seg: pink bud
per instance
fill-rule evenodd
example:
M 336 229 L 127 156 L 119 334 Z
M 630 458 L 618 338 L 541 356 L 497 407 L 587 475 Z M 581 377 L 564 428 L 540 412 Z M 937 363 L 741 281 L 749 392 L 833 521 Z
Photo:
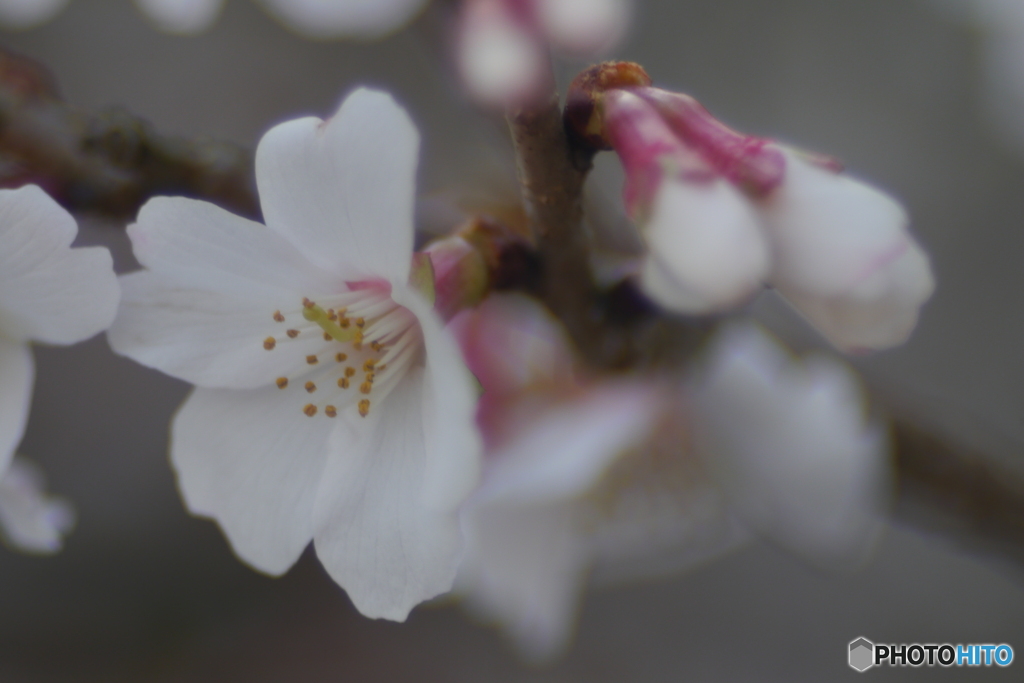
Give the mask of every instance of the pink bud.
M 741 134 L 731 129 L 716 119 L 698 102 L 692 97 L 655 88 L 635 88 L 635 93 L 653 105 L 675 133 L 690 146 L 699 152 L 703 159 L 723 175 L 749 193 L 757 195 L 766 194 L 781 183 L 785 172 L 786 161 L 781 152 L 766 139 Z

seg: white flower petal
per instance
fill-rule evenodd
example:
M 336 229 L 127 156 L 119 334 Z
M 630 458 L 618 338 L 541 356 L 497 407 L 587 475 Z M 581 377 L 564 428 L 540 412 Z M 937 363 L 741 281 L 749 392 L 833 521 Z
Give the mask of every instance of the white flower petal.
M 0 0 L 0 24 L 11 28 L 22 29 L 30 28 L 46 22 L 58 14 L 67 4 L 68 0 Z
M 222 9 L 223 0 L 134 0 L 139 8 L 160 30 L 173 34 L 193 34 L 202 32 L 211 27 Z
M 270 12 L 297 31 L 313 38 L 326 38 L 344 36 L 376 38 L 398 29 L 413 17 L 425 3 L 425 0 L 262 0 Z
M 66 500 L 44 494 L 45 480 L 39 466 L 20 456 L 16 456 L 6 473 L 0 476 L 0 533 L 11 546 L 24 552 L 46 554 L 54 553 L 61 549 L 64 536 L 74 527 L 75 519 L 74 510 Z
M 784 183 L 759 204 L 775 262 L 769 282 L 789 299 L 840 348 L 892 346 L 906 340 L 916 321 L 918 307 L 931 295 L 934 285 L 926 256 L 908 232 L 909 219 L 901 206 L 888 195 L 868 185 L 814 165 L 787 151 L 787 173 Z
M 28 416 L 32 393 L 34 373 L 34 364 L 31 350 L 27 344 L 9 340 L 0 335 L 0 477 L 6 469 L 23 435 Z
M 534 659 L 548 658 L 564 646 L 570 634 L 578 599 L 586 580 L 592 552 L 591 503 L 586 497 L 627 449 L 645 440 L 660 415 L 657 406 L 659 395 L 645 386 L 609 385 L 592 391 L 577 400 L 528 407 L 526 419 L 516 438 L 488 457 L 491 464 L 483 483 L 464 508 L 462 516 L 467 551 L 459 571 L 458 590 L 482 616 L 500 621 L 526 655 Z
M 768 248 L 761 233 L 757 217 L 744 197 L 724 180 L 707 181 L 665 180 L 656 195 L 643 231 L 650 253 L 640 280 L 645 292 L 661 305 L 671 310 L 684 313 L 703 313 L 735 306 L 759 290 L 769 270 Z
M 419 135 L 407 113 L 386 93 L 360 88 L 347 97 L 336 114 L 326 122 L 312 117 L 289 121 L 272 128 L 260 141 L 256 155 L 256 174 L 262 208 L 267 225 L 293 243 L 312 263 L 353 280 L 374 277 L 404 285 L 408 276 L 413 240 L 413 215 Z
M 566 645 L 570 636 L 578 602 L 586 581 L 587 551 L 584 538 L 578 533 L 576 515 L 570 500 L 535 506 L 509 504 L 483 505 L 469 509 L 464 516 L 463 528 L 466 541 L 466 555 L 459 571 L 457 589 L 465 598 L 470 609 L 485 619 L 498 621 L 513 638 L 524 655 L 533 660 L 543 660 L 552 657 Z
M 818 298 L 782 286 L 779 291 L 837 348 L 850 352 L 891 347 L 906 341 L 915 327 L 919 316 L 919 308 L 930 296 L 934 289 L 934 281 L 927 256 L 914 244 L 909 244 L 907 249 L 900 257 L 873 273 L 841 296 Z
M 422 421 L 427 450 L 423 480 L 423 497 L 428 506 L 443 508 L 464 500 L 479 481 L 480 469 L 481 439 L 474 422 L 477 399 L 476 383 L 466 367 L 456 342 L 426 301 L 411 289 L 395 286 L 392 291 L 392 299 L 412 312 L 419 321 L 426 359 L 421 401 Z
M 750 526 L 785 547 L 821 565 L 838 569 L 860 562 L 869 551 L 879 531 L 889 482 L 885 454 L 878 430 L 865 425 L 860 390 L 848 368 L 824 357 L 800 364 L 790 360 L 780 348 L 756 327 L 744 326 L 726 331 L 717 341 L 704 376 L 693 392 L 698 416 L 696 436 L 704 458 L 737 511 Z
M 540 0 L 535 3 L 539 22 L 550 42 L 558 48 L 584 56 L 608 50 L 621 40 L 629 24 L 631 3 L 627 0 Z
M 211 203 L 180 197 L 158 197 L 150 200 L 141 208 L 136 223 L 127 228 L 135 256 L 145 268 L 178 281 L 192 289 L 220 292 L 259 301 L 279 296 L 283 292 L 304 295 L 311 293 L 345 291 L 345 281 L 336 274 L 317 268 L 289 241 L 264 225 L 235 215 Z
M 329 436 L 336 423 L 326 418 L 316 419 L 305 416 L 294 398 L 273 387 L 248 391 L 196 389 L 179 411 L 172 425 L 171 460 L 178 477 L 178 486 L 190 512 L 217 520 L 238 557 L 258 570 L 274 575 L 284 573 L 296 560 L 313 536 L 312 525 L 314 500 L 327 457 Z
M 0 331 L 11 339 L 29 339 L 58 344 L 70 344 L 89 338 L 109 326 L 117 311 L 119 290 L 109 251 L 103 247 L 69 248 L 78 231 L 74 219 L 39 187 L 30 185 L 14 190 L 0 190 Z
M 403 621 L 416 604 L 451 589 L 461 547 L 457 513 L 462 497 L 449 500 L 445 506 L 430 503 L 431 491 L 425 490 L 431 464 L 450 454 L 438 451 L 425 420 L 426 379 L 422 369 L 413 369 L 387 397 L 382 406 L 372 406 L 366 419 L 358 417 L 353 409 L 341 416 L 352 428 L 336 432 L 330 446 L 330 455 L 318 488 L 314 510 L 314 532 L 317 554 L 329 573 L 346 591 L 358 610 L 366 616 Z M 452 454 L 459 461 L 464 454 Z
M 276 309 L 299 308 L 298 296 L 280 294 L 256 306 L 250 299 L 195 289 L 156 273 L 142 271 L 121 277 L 124 296 L 119 315 L 107 333 L 112 350 L 143 364 L 202 387 L 250 389 L 271 384 L 279 377 L 295 378 L 308 372 L 306 356 L 320 354 L 332 343 L 323 341 L 320 329 L 304 329 L 295 340 L 285 337 L 287 327 L 301 320 L 299 313 L 290 312 L 290 322 L 276 323 L 272 316 Z M 268 337 L 277 339 L 274 350 L 267 350 L 263 343 Z
M 659 416 L 656 394 L 639 387 L 613 385 L 592 389 L 583 397 L 564 403 L 543 402 L 532 407 L 514 439 L 488 457 L 493 464 L 478 495 L 491 502 L 516 502 L 521 505 L 540 504 L 581 495 L 591 488 L 622 453 L 648 436 Z

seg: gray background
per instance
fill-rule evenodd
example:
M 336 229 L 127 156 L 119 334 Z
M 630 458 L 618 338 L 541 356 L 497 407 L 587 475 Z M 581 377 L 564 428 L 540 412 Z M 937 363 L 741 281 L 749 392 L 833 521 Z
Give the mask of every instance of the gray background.
M 188 387 L 112 355 L 101 337 L 73 349 L 37 348 L 38 380 L 23 452 L 43 463 L 55 489 L 76 500 L 81 519 L 63 554 L 44 560 L 0 550 L 0 681 L 836 681 L 861 675 L 880 680 L 1020 680 L 1024 659 L 1024 590 L 1009 573 L 902 529 L 888 532 L 873 563 L 856 575 L 837 578 L 816 574 L 774 548 L 759 544 L 674 579 L 590 594 L 584 605 L 575 645 L 550 668 L 525 668 L 495 631 L 473 624 L 452 604 L 417 609 L 404 626 L 361 618 L 309 552 L 285 578 L 269 580 L 236 562 L 213 523 L 187 517 L 178 499 L 165 455 L 167 422 Z M 905 200 L 937 269 L 939 287 L 909 345 L 858 362 L 867 373 L 952 430 L 983 441 L 998 433 L 1024 443 L 1024 165 L 987 130 L 980 95 L 979 36 L 910 0 L 646 0 L 622 56 L 644 63 L 659 84 L 687 90 L 735 126 L 837 155 Z M 250 146 L 277 120 L 304 114 L 328 115 L 344 90 L 358 82 L 386 86 L 408 105 L 425 132 L 424 188 L 442 191 L 484 167 L 507 171 L 508 159 L 494 156 L 500 129 L 470 119 L 428 42 L 437 29 L 428 19 L 382 43 L 367 45 L 303 42 L 274 23 L 249 1 L 231 0 L 213 32 L 198 38 L 171 38 L 154 32 L 127 2 L 72 0 L 70 9 L 42 29 L 0 36 L 1 41 L 52 66 L 68 101 L 89 109 L 121 103 L 167 132 L 226 137 Z M 862 635 L 877 642 L 1009 642 L 1020 660 L 1008 670 L 935 669 L 851 671 L 845 664 L 847 642 Z M 133 267 L 122 236 L 112 227 L 85 220 L 81 242 L 111 244 L 121 269 Z M 807 336 L 793 317 L 769 300 L 759 307 L 791 334 Z

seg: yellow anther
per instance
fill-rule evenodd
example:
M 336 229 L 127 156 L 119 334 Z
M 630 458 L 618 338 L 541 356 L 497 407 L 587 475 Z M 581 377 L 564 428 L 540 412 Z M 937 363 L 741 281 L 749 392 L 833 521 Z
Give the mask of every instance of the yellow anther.
M 363 367 L 363 372 L 371 372 L 376 364 L 376 359 L 369 359 L 364 362 Z
M 387 365 L 386 364 L 382 364 L 380 365 L 375 367 L 375 372 L 380 372 L 384 371 L 387 367 Z
M 307 354 L 306 359 L 307 364 L 312 365 L 314 365 L 318 363 L 318 359 L 316 355 L 308 355 Z
M 358 404 L 358 408 L 359 412 L 362 417 L 366 417 L 368 415 L 370 408 L 370 399 L 361 399 Z
M 349 388 L 350 384 L 348 377 L 343 377 L 339 378 L 337 383 L 340 388 L 345 389 Z
M 276 345 L 276 340 L 272 337 L 267 337 L 263 343 L 264 348 L 269 351 L 274 349 Z
M 375 341 L 371 342 L 370 346 L 373 351 L 378 352 L 382 350 L 383 346 L 378 341 Z
M 356 373 L 356 369 L 350 366 L 346 367 L 344 373 L 345 373 L 345 377 L 351 377 L 355 375 Z
M 288 379 L 285 377 L 280 377 L 276 379 L 276 384 L 278 388 L 283 389 L 287 387 L 288 383 Z
M 295 329 L 290 329 L 286 331 L 287 336 L 294 339 L 295 338 L 299 335 L 299 331 Z
M 323 332 L 323 337 L 325 341 L 330 341 L 333 339 L 331 335 L 327 332 Z
M 273 319 L 277 322 L 284 322 L 285 318 L 282 313 L 278 310 L 273 315 Z
M 310 417 L 316 416 L 317 411 L 317 407 L 313 404 L 306 404 L 303 409 L 304 414 Z
M 360 387 L 360 392 L 364 394 L 369 394 L 372 389 L 372 381 L 364 381 Z
M 375 378 L 375 376 L 374 372 L 367 372 L 365 375 L 364 380 L 368 382 L 373 382 Z
M 335 357 L 337 362 L 344 362 L 348 358 L 347 354 L 340 352 L 338 353 L 337 353 Z
M 365 326 L 365 319 L 362 317 L 358 317 L 355 321 L 356 326 L 361 329 Z
M 337 319 L 337 315 L 334 309 L 327 309 L 327 313 L 328 319 L 332 321 L 336 321 Z
M 315 392 L 317 387 L 316 387 L 315 383 L 311 381 L 307 381 L 304 386 L 305 390 L 309 393 Z
M 302 302 L 304 307 L 307 309 L 311 309 L 315 307 L 316 305 L 314 302 L 309 299 L 304 297 Z
M 350 321 L 348 318 L 342 317 L 341 317 L 338 322 L 339 326 L 344 329 L 347 329 L 350 325 Z
M 331 405 L 327 405 L 325 408 L 325 415 L 329 417 L 333 418 L 337 416 L 337 411 L 335 406 Z

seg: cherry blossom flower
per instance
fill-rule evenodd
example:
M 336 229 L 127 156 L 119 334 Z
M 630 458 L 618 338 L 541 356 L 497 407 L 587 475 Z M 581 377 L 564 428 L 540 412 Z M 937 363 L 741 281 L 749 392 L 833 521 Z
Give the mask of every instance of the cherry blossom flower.
M 256 153 L 256 177 L 266 225 L 251 222 L 204 202 L 180 198 L 156 198 L 147 203 L 128 232 L 143 271 L 123 277 L 124 303 L 108 337 L 115 351 L 197 385 L 171 426 L 171 458 L 188 510 L 217 521 L 240 559 L 269 575 L 286 572 L 312 539 L 321 562 L 365 615 L 403 620 L 415 604 L 451 588 L 460 549 L 457 510 L 477 481 L 479 440 L 472 418 L 476 390 L 455 346 L 426 300 L 409 285 L 418 133 L 405 112 L 386 94 L 361 88 L 349 96 L 329 121 L 307 118 L 282 123 L 263 136 Z
M 793 150 L 777 143 L 734 132 L 717 121 L 691 97 L 633 83 L 629 87 L 601 92 L 598 107 L 606 142 L 619 153 L 627 173 L 625 200 L 631 216 L 641 226 L 650 250 L 640 277 L 645 291 L 662 306 L 684 313 L 707 313 L 741 306 L 766 284 L 775 288 L 836 346 L 844 351 L 884 348 L 904 342 L 915 327 L 919 310 L 935 288 L 928 259 L 909 231 L 909 219 L 900 204 L 882 191 L 842 174 L 833 161 Z
M 723 331 L 715 340 L 700 377 L 691 388 L 696 447 L 728 499 L 732 510 L 753 530 L 820 567 L 841 570 L 858 566 L 867 556 L 881 530 L 891 484 L 882 432 L 866 420 L 863 395 L 849 367 L 821 355 L 802 361 L 793 360 L 772 338 L 753 325 L 741 324 Z
M 38 479 L 24 462 L 11 466 L 14 452 L 23 435 L 28 416 L 35 367 L 28 341 L 65 345 L 88 339 L 109 326 L 115 315 L 120 294 L 109 251 L 103 247 L 70 248 L 78 230 L 75 220 L 40 188 L 32 185 L 15 190 L 0 190 L 0 378 L 0 498 L 0 524 L 11 543 L 31 551 L 57 550 L 63 525 L 47 525 L 49 503 L 39 495 Z
M 685 382 L 642 379 L 587 381 L 573 373 L 573 358 L 558 324 L 531 299 L 493 295 L 476 310 L 461 313 L 450 324 L 484 390 L 477 416 L 488 444 L 483 482 L 464 507 L 463 525 L 467 546 L 455 589 L 482 619 L 498 622 L 529 659 L 548 659 L 566 646 L 584 587 L 673 574 L 718 556 L 757 534 L 817 566 L 842 571 L 861 565 L 881 530 L 889 482 L 880 430 L 865 421 L 860 392 L 848 368 L 829 359 L 794 360 L 754 325 L 734 325 L 714 338 L 695 375 Z
M 467 546 L 455 588 L 472 612 L 501 624 L 528 659 L 549 659 L 567 645 L 581 596 L 588 583 L 618 582 L 675 572 L 736 546 L 748 536 L 725 507 L 725 499 L 706 474 L 700 460 L 687 454 L 687 434 L 673 409 L 679 401 L 657 384 L 637 381 L 578 382 L 573 378 L 571 353 L 558 324 L 535 303 L 525 297 L 493 295 L 477 310 L 462 313 L 450 323 L 460 340 L 469 363 L 485 389 L 478 415 L 488 445 L 484 481 L 465 506 L 462 522 Z

